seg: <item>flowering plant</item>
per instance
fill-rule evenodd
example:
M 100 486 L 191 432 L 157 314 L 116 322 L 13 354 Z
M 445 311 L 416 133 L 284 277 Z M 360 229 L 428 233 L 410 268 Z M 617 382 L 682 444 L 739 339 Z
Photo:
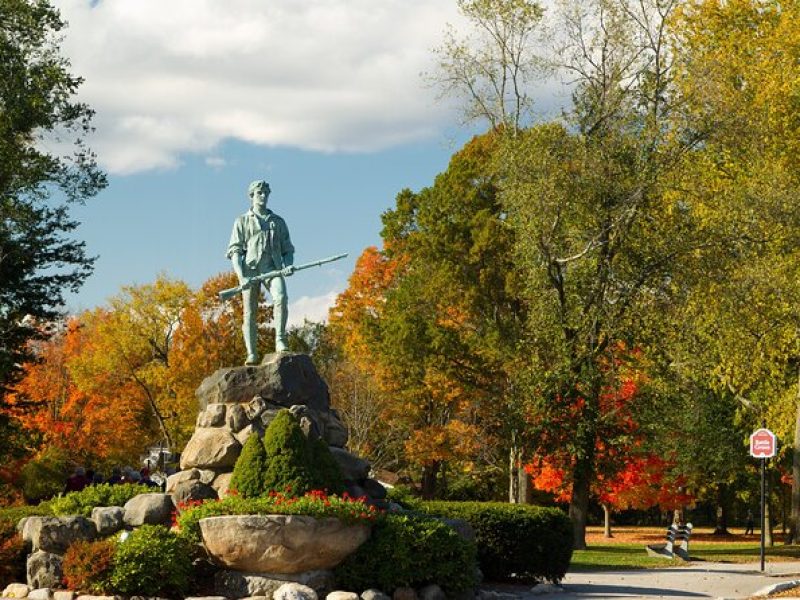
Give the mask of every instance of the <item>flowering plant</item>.
M 336 518 L 348 524 L 371 524 L 381 518 L 383 511 L 367 504 L 365 497 L 354 498 L 345 492 L 340 496 L 328 494 L 321 490 L 312 490 L 301 496 L 293 496 L 289 487 L 285 492 L 271 492 L 265 496 L 247 499 L 237 495 L 231 495 L 221 500 L 192 501 L 179 504 L 175 523 L 183 537 L 193 543 L 201 543 L 199 522 L 202 518 L 227 515 L 260 514 L 306 515 L 318 518 Z

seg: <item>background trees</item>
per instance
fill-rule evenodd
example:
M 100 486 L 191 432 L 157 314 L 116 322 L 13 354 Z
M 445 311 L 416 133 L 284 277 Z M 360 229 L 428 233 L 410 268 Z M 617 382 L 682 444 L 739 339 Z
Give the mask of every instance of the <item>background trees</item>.
M 637 369 L 647 382 L 647 402 L 640 419 L 655 453 L 668 451 L 672 467 L 683 472 L 672 479 L 723 505 L 725 490 L 744 470 L 744 438 L 758 415 L 784 413 L 794 385 L 795 322 L 796 206 L 792 143 L 797 113 L 790 100 L 796 92 L 794 9 L 760 2 L 598 0 L 566 3 L 552 17 L 559 47 L 549 63 L 572 79 L 573 102 L 561 120 L 532 126 L 527 81 L 542 63 L 530 43 L 542 21 L 542 8 L 530 1 L 460 2 L 481 42 L 457 41 L 450 33 L 440 51 L 442 71 L 434 79 L 465 97 L 466 116 L 486 119 L 491 132 L 469 143 L 431 187 L 418 193 L 403 191 L 384 219 L 384 260 L 404 260 L 375 303 L 350 322 L 364 324 L 363 348 L 389 396 L 406 397 L 403 414 L 420 416 L 404 426 L 410 438 L 430 424 L 467 423 L 497 450 L 525 447 L 534 462 L 548 455 L 553 429 L 564 423 L 562 483 L 570 489 L 570 511 L 577 526 L 575 546 L 581 548 L 590 494 L 606 474 L 596 440 L 603 439 L 605 453 L 630 449 L 630 435 L 607 436 L 606 428 L 618 417 L 605 398 L 620 385 L 621 349 L 641 355 Z M 714 473 L 696 477 L 697 443 L 713 445 Z M 423 479 L 446 461 L 423 464 Z M 659 434 L 659 424 L 675 439 Z

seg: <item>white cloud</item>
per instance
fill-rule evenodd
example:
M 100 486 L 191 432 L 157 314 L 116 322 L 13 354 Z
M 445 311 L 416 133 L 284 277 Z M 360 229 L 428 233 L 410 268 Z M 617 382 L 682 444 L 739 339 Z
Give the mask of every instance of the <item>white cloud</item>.
M 209 156 L 205 158 L 205 164 L 210 167 L 215 169 L 219 169 L 223 168 L 227 165 L 227 161 L 223 158 L 219 156 Z
M 288 326 L 293 326 L 302 325 L 305 319 L 316 322 L 323 321 L 327 321 L 329 308 L 333 306 L 341 290 L 332 290 L 326 294 L 319 296 L 303 296 L 293 302 L 290 302 L 288 312 Z
M 440 42 L 445 23 L 459 20 L 453 0 L 197 0 L 55 0 L 69 26 L 63 48 L 72 61 L 73 71 L 87 79 L 79 94 L 97 111 L 93 144 L 105 168 L 116 174 L 178 166 L 181 152 L 210 152 L 222 139 L 233 138 L 261 145 L 284 145 L 323 151 L 368 151 L 435 135 L 443 122 L 449 121 L 444 107 L 435 103 L 435 91 L 425 88 L 418 73 L 431 69 L 433 57 L 429 50 Z

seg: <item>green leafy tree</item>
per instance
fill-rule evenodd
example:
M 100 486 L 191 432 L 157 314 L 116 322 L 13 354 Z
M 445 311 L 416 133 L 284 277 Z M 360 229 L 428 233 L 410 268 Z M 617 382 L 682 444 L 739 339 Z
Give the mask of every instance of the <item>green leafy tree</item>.
M 59 52 L 60 33 L 65 25 L 58 12 L 45 0 L 3 0 L 0 4 L 0 185 L 0 402 L 7 388 L 19 374 L 22 364 L 32 359 L 30 341 L 48 336 L 46 323 L 58 317 L 64 305 L 66 292 L 76 291 L 91 272 L 93 260 L 86 252 L 84 244 L 69 237 L 79 224 L 69 215 L 70 206 L 94 195 L 106 185 L 105 176 L 97 168 L 94 155 L 85 147 L 83 139 L 90 130 L 92 109 L 73 99 L 83 79 L 70 74 L 70 64 Z M 58 154 L 47 149 L 66 142 L 72 147 L 72 155 Z
M 493 162 L 498 143 L 498 134 L 491 133 L 475 138 L 454 155 L 447 170 L 438 176 L 432 186 L 417 193 L 406 190 L 398 195 L 395 209 L 385 212 L 383 236 L 388 259 L 404 264 L 387 290 L 378 325 L 370 330 L 372 351 L 380 364 L 383 387 L 396 399 L 395 421 L 404 423 L 407 433 L 406 456 L 422 468 L 423 495 L 432 497 L 443 468 L 502 469 L 503 459 L 489 440 L 502 439 L 500 447 L 508 451 L 514 427 L 515 381 L 518 342 L 525 319 L 525 306 L 518 295 L 521 287 L 513 262 L 514 236 L 500 202 Z

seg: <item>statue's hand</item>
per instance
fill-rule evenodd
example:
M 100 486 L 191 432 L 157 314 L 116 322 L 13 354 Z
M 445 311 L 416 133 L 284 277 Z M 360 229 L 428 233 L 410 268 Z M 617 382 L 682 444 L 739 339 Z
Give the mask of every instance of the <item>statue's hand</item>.
M 242 275 L 243 276 L 239 276 L 239 285 L 244 289 L 249 289 L 252 283 L 252 279 L 248 277 L 246 277 Z
M 288 266 L 283 268 L 281 271 L 282 276 L 291 276 L 295 271 L 295 267 L 291 265 Z

